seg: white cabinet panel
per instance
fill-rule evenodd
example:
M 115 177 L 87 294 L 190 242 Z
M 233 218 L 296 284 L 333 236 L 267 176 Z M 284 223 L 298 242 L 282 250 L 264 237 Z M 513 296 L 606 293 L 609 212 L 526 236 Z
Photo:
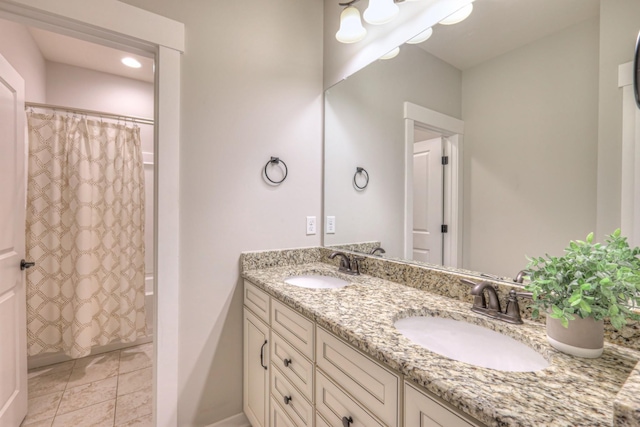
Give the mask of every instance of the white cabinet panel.
M 294 422 L 299 427 L 313 427 L 314 411 L 312 405 L 308 402 L 300 391 L 292 385 L 280 371 L 272 366 L 271 373 L 271 391 L 272 397 L 280 403 L 287 414 Z
M 268 371 L 269 355 L 268 341 L 270 332 L 268 326 L 249 310 L 244 308 L 243 335 L 243 370 L 244 374 L 243 381 L 243 410 L 253 427 L 267 427 L 269 419 L 269 402 L 268 395 L 269 375 Z
M 317 339 L 316 356 L 317 366 L 325 372 L 338 384 L 365 407 L 389 426 L 397 426 L 399 415 L 399 396 L 400 380 L 398 376 L 362 354 L 355 349 L 321 328 L 317 328 Z
M 314 323 L 308 319 L 276 300 L 273 300 L 271 306 L 271 326 L 273 330 L 277 332 L 300 352 L 311 360 L 313 360 L 314 339 Z
M 342 427 L 347 424 L 351 427 L 367 427 L 384 426 L 384 424 L 371 415 L 339 387 L 330 380 L 320 370 L 316 370 L 316 409 L 326 420 L 333 427 Z M 343 423 L 343 419 L 351 420 L 347 423 Z
M 313 384 L 314 368 L 313 363 L 306 358 L 290 344 L 276 333 L 272 333 L 271 354 L 272 365 L 277 366 L 292 384 L 298 388 L 305 396 L 309 401 L 313 402 Z
M 268 294 L 246 280 L 244 282 L 244 305 L 249 308 L 262 320 L 269 325 L 270 303 L 270 298 Z
M 472 424 L 461 417 L 457 415 L 411 385 L 405 382 L 404 409 L 404 427 L 479 427 L 479 425 Z
M 272 397 L 271 402 L 271 410 L 270 427 L 297 427 L 295 423 L 285 414 L 285 412 L 276 401 Z

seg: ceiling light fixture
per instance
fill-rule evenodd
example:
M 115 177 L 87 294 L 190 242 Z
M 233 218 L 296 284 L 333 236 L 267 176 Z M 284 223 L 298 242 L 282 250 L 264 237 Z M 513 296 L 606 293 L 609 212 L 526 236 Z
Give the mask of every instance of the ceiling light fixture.
M 456 24 L 464 20 L 472 13 L 473 9 L 473 3 L 469 3 L 439 22 L 440 24 L 445 25 L 451 25 Z
M 358 9 L 352 6 L 347 6 L 342 12 L 340 16 L 340 27 L 335 36 L 338 41 L 342 43 L 354 43 L 363 39 L 366 35 L 367 31 L 363 26 L 360 17 L 360 13 Z
M 125 65 L 132 68 L 141 68 L 141 63 L 137 60 L 131 57 L 124 57 L 126 58 L 122 58 L 121 62 Z
M 423 31 L 414 37 L 408 40 L 406 43 L 411 44 L 418 44 L 423 42 L 429 39 L 433 33 L 433 29 L 430 27 Z
M 366 22 L 373 25 L 381 25 L 389 22 L 397 16 L 399 12 L 399 7 L 395 4 L 394 0 L 369 0 L 369 5 L 363 14 L 363 17 Z
M 398 55 L 400 51 L 400 47 L 397 47 L 395 48 L 384 55 L 381 56 L 380 59 L 385 60 L 394 58 Z

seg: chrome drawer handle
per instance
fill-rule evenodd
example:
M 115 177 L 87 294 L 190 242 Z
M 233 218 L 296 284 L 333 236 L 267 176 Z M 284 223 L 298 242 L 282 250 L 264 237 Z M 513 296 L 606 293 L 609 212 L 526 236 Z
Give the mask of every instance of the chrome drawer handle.
M 346 416 L 342 418 L 342 423 L 343 427 L 349 427 L 353 422 L 353 420 L 351 416 L 347 417 Z
M 292 362 L 292 360 L 290 359 L 286 359 L 286 357 L 283 361 L 285 367 L 288 367 Z

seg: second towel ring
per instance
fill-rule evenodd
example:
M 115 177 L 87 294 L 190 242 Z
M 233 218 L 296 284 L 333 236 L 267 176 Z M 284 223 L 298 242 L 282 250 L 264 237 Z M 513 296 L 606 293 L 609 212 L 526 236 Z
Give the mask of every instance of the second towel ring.
M 269 161 L 265 164 L 264 170 L 264 174 L 268 181 L 269 181 L 274 184 L 279 184 L 283 182 L 287 177 L 288 173 L 288 169 L 286 163 L 278 157 L 274 157 L 272 156 Z M 269 176 L 267 170 L 268 166 L 273 163 L 277 164 L 281 163 L 284 167 L 284 176 L 281 180 L 277 181 L 272 180 Z
M 357 167 L 356 169 L 356 173 L 354 174 L 353 181 L 354 186 L 359 190 L 363 190 L 364 189 L 368 186 L 369 180 L 369 175 L 367 171 L 363 168 L 361 167 Z M 360 186 L 357 182 L 357 178 L 359 174 L 363 174 L 365 177 L 365 181 L 364 185 Z

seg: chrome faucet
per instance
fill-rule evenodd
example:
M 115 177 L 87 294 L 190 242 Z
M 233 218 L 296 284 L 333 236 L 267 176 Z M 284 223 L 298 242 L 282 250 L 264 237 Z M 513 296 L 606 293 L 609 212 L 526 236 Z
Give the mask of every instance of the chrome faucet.
M 472 286 L 471 295 L 474 295 L 474 302 L 472 307 L 472 311 L 490 317 L 505 321 L 509 323 L 518 324 L 523 324 L 519 309 L 518 296 L 527 298 L 531 298 L 532 294 L 528 292 L 518 292 L 513 289 L 510 290 L 505 311 L 502 312 L 497 291 L 493 284 L 485 281 L 478 283 L 465 279 L 461 279 L 461 283 Z M 484 295 L 488 294 L 488 303 Z
M 359 257 L 354 255 L 351 260 L 348 255 L 342 252 L 337 251 L 328 256 L 331 260 L 338 256 L 340 259 L 339 271 L 347 274 L 354 275 L 360 275 L 360 263 L 365 257 Z
M 371 255 L 375 255 L 380 256 L 387 252 L 381 247 L 377 247 L 373 249 L 372 249 L 370 253 Z

